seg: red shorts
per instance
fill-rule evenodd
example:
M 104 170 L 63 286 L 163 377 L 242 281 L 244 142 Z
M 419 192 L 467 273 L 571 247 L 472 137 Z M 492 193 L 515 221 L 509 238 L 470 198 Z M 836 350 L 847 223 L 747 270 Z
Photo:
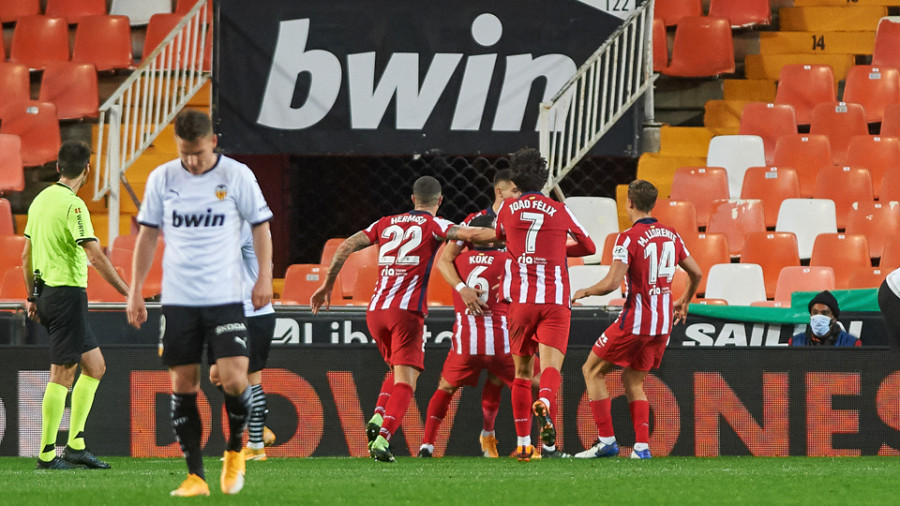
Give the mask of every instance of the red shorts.
M 511 354 L 492 355 L 474 355 L 458 354 L 451 350 L 448 354 L 441 373 L 443 378 L 454 387 L 469 386 L 477 386 L 481 371 L 486 370 L 503 381 L 507 386 L 511 386 L 515 376 L 515 368 Z
M 636 335 L 619 328 L 618 323 L 613 323 L 598 339 L 592 349 L 593 353 L 610 363 L 640 371 L 648 371 L 659 368 L 669 338 L 668 334 L 655 336 L 641 335 Z
M 550 346 L 559 350 L 565 355 L 569 337 L 571 314 L 571 309 L 562 305 L 549 304 L 513 303 L 510 307 L 509 314 L 510 343 L 512 354 L 519 356 L 531 356 L 537 353 L 539 344 Z
M 401 365 L 411 366 L 421 371 L 424 367 L 424 318 L 422 314 L 404 310 L 391 308 L 391 309 L 371 311 L 367 312 L 366 320 L 369 331 L 386 363 L 390 366 Z

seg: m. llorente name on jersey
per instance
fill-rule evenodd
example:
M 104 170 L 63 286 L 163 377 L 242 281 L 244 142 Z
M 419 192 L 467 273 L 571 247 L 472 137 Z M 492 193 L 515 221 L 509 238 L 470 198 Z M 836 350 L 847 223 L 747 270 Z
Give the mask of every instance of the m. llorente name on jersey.
M 223 226 L 225 221 L 225 214 L 213 214 L 212 209 L 208 208 L 205 214 L 180 214 L 177 210 L 173 210 L 172 215 L 172 226 L 177 228 L 182 226 L 189 227 L 214 227 Z
M 649 228 L 638 240 L 638 244 L 643 247 L 652 239 L 656 237 L 664 237 L 674 241 L 675 239 L 675 234 L 671 231 L 667 229 L 661 228 Z

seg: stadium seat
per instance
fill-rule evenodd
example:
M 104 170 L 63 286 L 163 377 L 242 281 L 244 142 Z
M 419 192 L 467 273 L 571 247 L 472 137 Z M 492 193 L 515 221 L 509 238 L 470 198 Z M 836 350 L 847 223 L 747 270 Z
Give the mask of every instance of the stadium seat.
M 690 201 L 683 201 L 668 199 L 658 199 L 651 213 L 660 223 L 672 227 L 680 234 L 695 234 L 698 232 L 696 211 L 694 204 Z
M 730 262 L 731 257 L 727 237 L 725 234 L 715 233 L 702 233 L 694 235 L 681 235 L 690 254 L 697 263 L 704 275 L 702 279 L 697 293 L 701 294 L 706 293 L 709 269 L 715 264 L 726 263 Z
M 0 197 L 0 236 L 12 236 L 15 232 L 15 225 L 10 202 L 6 199 Z M 0 243 L 0 247 L 5 248 L 11 247 L 9 245 Z M 1 269 L 4 263 L 0 262 L 0 267 Z
M 353 297 L 344 301 L 349 300 L 351 305 L 358 306 L 367 306 L 370 302 L 374 292 L 375 287 L 379 279 L 379 269 L 375 266 L 369 267 L 367 266 L 358 270 L 356 275 L 356 279 L 353 290 Z M 436 292 L 432 292 L 432 285 L 441 286 L 433 279 L 429 283 L 427 295 L 429 305 L 452 305 L 452 289 L 449 291 L 440 289 Z M 431 297 L 435 293 L 435 297 L 434 304 Z M 432 278 L 438 273 L 433 271 Z M 447 296 L 451 297 L 448 302 Z M 446 285 L 445 281 L 442 285 Z
M 897 68 L 862 65 L 858 65 L 851 68 L 847 75 L 842 100 L 849 103 L 858 103 L 864 108 L 866 115 L 866 122 L 871 123 L 881 123 L 884 116 L 884 110 L 887 105 L 900 103 L 900 72 Z
M 653 72 L 659 72 L 668 66 L 668 41 L 664 22 L 659 17 L 654 17 L 652 31 L 653 41 Z
M 56 18 L 38 15 L 20 17 L 17 22 L 13 34 L 10 51 L 10 61 L 28 66 L 30 70 L 42 70 L 48 62 L 69 61 L 70 57 L 69 49 L 68 26 L 64 18 Z
M 703 9 L 701 0 L 658 0 L 654 9 L 654 17 L 661 18 L 666 26 L 674 26 L 678 25 L 682 18 L 687 17 L 703 16 Z
M 0 23 L 9 23 L 16 22 L 20 17 L 40 14 L 40 0 L 3 0 L 0 4 Z
M 8 235 L 0 234 L 0 271 L 13 267 L 22 265 L 22 256 L 24 249 L 26 240 L 24 236 L 16 235 Z
M 110 14 L 128 16 L 131 26 L 148 25 L 152 16 L 159 13 L 172 13 L 172 4 L 171 0 L 113 0 L 110 9 Z
M 25 186 L 24 173 L 21 152 L 21 141 L 18 135 L 0 134 L 0 194 L 8 192 L 17 192 L 23 190 Z M 1 225 L 0 227 L 0 233 L 4 233 Z
M 801 197 L 812 197 L 815 190 L 816 178 L 819 168 L 833 163 L 830 144 L 827 136 L 821 135 L 798 134 L 782 136 L 776 143 L 774 165 L 781 167 L 789 167 L 794 169 L 797 174 Z
M 900 171 L 896 170 L 888 170 L 883 177 L 880 189 L 879 198 L 880 202 L 900 201 Z
M 884 116 L 879 134 L 884 137 L 900 137 L 900 104 L 888 105 L 885 109 Z
M 742 185 L 741 199 L 757 199 L 762 200 L 765 217 L 765 224 L 767 228 L 774 228 L 777 222 L 777 216 L 782 201 L 787 198 L 800 198 L 799 182 L 795 171 L 791 168 L 770 166 L 768 167 L 750 167 L 745 173 Z
M 727 135 L 713 138 L 710 143 L 707 159 L 707 166 L 714 167 L 724 167 L 727 173 L 730 198 L 736 199 L 740 197 L 744 173 L 749 167 L 766 165 L 765 148 L 761 137 L 754 135 Z
M 163 14 L 154 14 L 147 25 L 147 30 L 142 52 L 142 57 L 141 62 L 146 61 L 147 57 L 153 52 L 175 27 L 180 22 L 185 18 L 181 14 L 165 13 Z M 164 66 L 167 62 L 163 61 L 158 64 Z M 175 65 L 174 54 L 172 64 Z
M 775 103 L 790 105 L 794 107 L 797 125 L 807 125 L 811 123 L 813 110 L 816 105 L 823 102 L 831 102 L 837 99 L 835 77 L 831 66 L 825 65 L 790 64 L 782 66 L 778 79 Z
M 567 257 L 567 266 L 569 267 L 577 265 L 585 265 L 582 257 Z
M 566 205 L 578 219 L 582 226 L 586 228 L 591 237 L 598 238 L 605 238 L 608 234 L 619 231 L 616 203 L 614 199 L 603 197 L 569 197 L 564 200 Z M 594 255 L 590 255 L 583 258 L 586 264 L 595 264 L 600 262 L 604 251 L 597 251 Z
M 835 204 L 832 200 L 820 199 L 785 199 L 780 208 L 775 230 L 779 232 L 792 232 L 797 236 L 798 249 L 801 260 L 810 258 L 816 235 L 823 233 L 837 233 L 837 226 L 835 208 Z
M 900 202 L 883 202 L 861 201 L 853 204 L 848 212 L 846 234 L 863 234 L 867 239 L 868 245 L 871 258 L 881 258 L 888 238 L 891 234 L 885 231 L 900 231 Z
M 683 17 L 679 22 L 674 37 L 671 62 L 661 73 L 677 77 L 709 77 L 735 72 L 735 64 L 732 32 L 727 19 L 702 16 Z
M 0 287 L 0 301 L 13 302 L 24 302 L 28 295 L 27 290 L 21 265 L 17 265 L 6 269 L 3 273 L 2 284 Z
M 855 63 L 855 56 L 850 54 L 833 54 L 818 52 L 814 54 L 783 54 L 777 53 L 747 54 L 744 61 L 745 76 L 749 79 L 756 79 L 779 80 L 783 68 L 788 65 L 822 65 L 829 66 L 832 70 L 835 82 L 843 79 L 849 70 Z M 793 104 L 798 115 L 798 123 L 802 123 L 795 103 Z
M 769 25 L 771 22 L 771 9 L 769 4 L 769 0 L 744 0 L 740 1 L 728 0 L 711 0 L 709 6 L 709 16 L 714 17 L 719 17 L 728 19 L 732 28 L 744 28 L 762 25 Z
M 77 119 L 98 116 L 99 98 L 97 72 L 94 66 L 88 63 L 60 62 L 53 62 L 47 64 L 43 73 L 39 97 L 39 101 L 52 103 L 56 106 L 57 116 L 60 120 Z
M 638 160 L 636 177 L 647 181 L 655 185 L 658 190 L 658 198 L 670 197 L 674 175 L 680 167 L 705 166 L 705 156 L 673 156 L 664 154 L 647 152 L 641 155 Z M 625 199 L 620 201 L 624 207 Z M 627 189 L 627 185 L 623 185 L 623 189 Z M 632 223 L 627 223 L 628 227 Z M 617 200 L 619 195 L 617 192 Z
M 121 303 L 126 301 L 126 297 L 122 295 L 111 285 L 107 282 L 93 266 L 88 266 L 87 294 L 88 302 L 95 303 Z M 124 272 L 120 267 L 116 267 L 116 271 L 124 280 Z
M 810 130 L 810 134 L 822 134 L 828 136 L 831 147 L 833 163 L 837 165 L 842 165 L 846 163 L 846 156 L 850 140 L 855 135 L 868 135 L 868 129 L 865 112 L 861 105 L 843 102 L 828 102 L 818 104 L 814 109 Z
M 820 169 L 817 179 L 816 189 L 814 193 L 814 199 L 831 199 L 835 204 L 837 223 L 838 229 L 846 229 L 847 215 L 853 203 L 870 201 L 874 200 L 871 177 L 867 169 L 855 167 L 826 165 Z
M 783 267 L 790 266 L 800 266 L 800 260 L 796 236 L 792 233 L 786 232 L 767 232 L 753 232 L 746 235 L 744 245 L 740 259 L 741 263 L 759 264 L 763 271 L 767 298 L 774 298 L 778 277 Z
M 322 253 L 320 257 L 320 264 L 326 268 L 330 266 L 333 256 L 337 249 L 346 239 L 344 238 L 330 238 L 324 244 Z
M 27 167 L 43 165 L 45 163 L 56 160 L 61 141 L 59 123 L 55 106 L 51 103 L 35 101 L 15 103 L 8 108 L 0 125 L 0 134 L 14 134 L 20 137 L 22 146 L 21 153 L 23 165 Z
M 601 256 L 600 263 L 602 265 L 612 265 L 612 251 L 614 247 L 617 238 L 619 234 L 618 232 L 608 233 L 604 239 L 603 246 L 603 252 Z M 581 265 L 584 265 L 583 261 Z
M 797 133 L 797 123 L 792 105 L 757 102 L 751 102 L 746 105 L 742 113 L 739 134 L 744 135 L 755 135 L 761 137 L 763 141 L 766 164 L 772 164 L 774 160 L 774 153 L 777 140 L 782 136 Z
M 105 71 L 117 69 L 130 69 L 134 68 L 131 39 L 131 31 L 128 18 L 124 16 L 106 15 L 98 15 L 83 17 L 76 30 L 73 50 L 72 61 L 82 63 L 92 63 L 98 71 Z
M 707 232 L 712 233 L 721 233 L 727 236 L 730 253 L 732 257 L 740 256 L 743 247 L 745 235 L 752 232 L 766 232 L 765 217 L 762 200 L 752 199 L 748 200 L 734 199 L 715 201 L 711 209 Z
M 20 63 L 0 62 L 0 119 L 3 118 L 6 109 L 9 105 L 30 100 L 30 75 L 28 67 Z
M 708 282 L 706 287 L 705 298 L 726 300 L 729 306 L 749 306 L 751 302 L 766 300 L 766 292 L 762 268 L 758 264 L 740 263 L 725 263 L 714 265 L 709 269 Z
M 45 12 L 46 16 L 65 18 L 68 24 L 76 24 L 80 23 L 81 19 L 86 16 L 107 14 L 107 7 L 106 0 L 47 0 Z
M 900 237 L 892 234 L 886 238 L 883 252 L 879 264 L 880 267 L 889 271 L 900 268 Z
M 309 305 L 311 296 L 324 282 L 327 268 L 318 264 L 291 264 L 285 272 L 284 285 L 284 290 L 281 296 L 281 303 L 287 305 Z M 343 298 L 339 283 L 335 283 L 332 295 L 332 300 L 338 300 Z
M 835 289 L 847 289 L 849 285 L 849 279 L 854 268 L 872 266 L 868 244 L 865 236 L 860 234 L 821 234 L 816 237 L 809 266 L 830 266 L 834 270 Z
M 860 267 L 853 269 L 849 279 L 848 289 L 864 289 L 879 288 L 886 276 L 890 271 L 877 267 Z
M 900 167 L 900 139 L 893 137 L 860 135 L 852 137 L 848 146 L 846 158 L 846 165 L 867 168 L 870 174 L 873 186 L 873 190 L 876 198 L 880 196 L 881 186 L 884 175 L 889 171 L 893 171 Z
M 882 18 L 879 22 L 877 26 L 874 49 L 872 55 L 872 64 L 877 66 L 897 68 L 900 68 L 900 19 L 896 18 Z
M 779 275 L 775 295 L 775 302 L 781 302 L 786 307 L 790 307 L 792 293 L 798 291 L 812 291 L 835 290 L 834 270 L 828 266 L 790 266 L 782 269 Z
M 699 227 L 707 227 L 710 210 L 714 201 L 729 198 L 729 194 L 727 174 L 724 168 L 718 167 L 682 167 L 677 169 L 673 178 L 670 199 L 693 202 L 696 212 L 697 223 Z
M 571 294 L 574 294 L 579 289 L 590 287 L 598 282 L 606 276 L 610 268 L 608 265 L 583 265 L 577 266 L 569 267 L 569 274 Z M 575 303 L 582 306 L 607 306 L 611 300 L 624 297 L 621 290 L 618 286 L 613 291 L 606 295 L 600 296 L 590 296 L 579 300 Z
M 110 249 L 110 260 L 114 266 L 121 269 L 125 276 L 125 280 L 130 284 L 132 280 L 132 260 L 137 234 L 116 236 Z M 142 288 L 142 294 L 145 298 L 155 296 L 161 293 L 162 273 L 162 260 L 165 248 L 165 242 L 161 234 L 158 238 L 153 260 Z
M 377 245 L 372 245 L 353 253 L 349 256 L 343 265 L 339 276 L 341 284 L 341 288 L 344 298 L 358 299 L 359 294 L 355 293 L 356 283 L 356 278 L 359 270 L 364 268 L 377 269 L 378 265 L 378 249 Z M 365 295 L 370 298 L 371 293 Z

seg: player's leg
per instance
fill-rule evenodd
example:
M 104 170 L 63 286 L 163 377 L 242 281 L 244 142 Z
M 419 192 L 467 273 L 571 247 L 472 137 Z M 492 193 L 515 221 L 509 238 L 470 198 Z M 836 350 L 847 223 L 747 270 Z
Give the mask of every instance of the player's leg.
M 591 412 L 598 432 L 598 438 L 592 447 L 575 455 L 576 458 L 616 457 L 619 451 L 613 429 L 611 413 L 611 402 L 605 378 L 614 365 L 599 356 L 596 350 L 592 350 L 582 368 L 583 375 L 585 379 Z
M 636 370 L 626 366 L 622 374 L 622 381 L 629 407 L 635 433 L 635 443 L 631 458 L 650 458 L 649 443 L 649 404 L 643 388 L 643 382 L 648 372 Z
M 41 448 L 37 464 L 37 469 L 73 469 L 75 466 L 56 456 L 56 442 L 59 428 L 65 409 L 65 402 L 69 387 L 73 384 L 77 364 L 71 363 L 69 364 L 51 364 L 50 371 L 50 377 L 43 396 L 42 403 Z
M 540 308 L 541 318 L 536 330 L 536 337 L 540 345 L 539 349 L 541 358 L 541 376 L 538 398 L 533 405 L 533 409 L 538 419 L 541 433 L 542 445 L 542 457 L 556 457 L 567 456 L 561 450 L 557 451 L 556 444 L 556 428 L 557 396 L 561 381 L 561 370 L 567 348 L 571 315 L 571 311 L 567 307 L 556 305 L 545 305 Z
M 513 359 L 515 367 L 515 377 L 511 391 L 511 401 L 515 428 L 517 436 L 517 445 L 516 456 L 521 461 L 529 461 L 533 455 L 534 449 L 531 439 L 532 413 L 532 393 L 531 386 L 533 370 L 533 355 L 526 355 L 522 356 L 513 354 Z
M 99 347 L 94 347 L 82 354 L 81 367 L 81 373 L 72 390 L 69 438 L 62 458 L 74 464 L 79 464 L 94 469 L 110 469 L 109 464 L 98 459 L 86 448 L 84 440 L 84 428 L 94 400 L 96 391 L 105 372 L 106 368 L 104 357 Z
M 262 371 L 266 366 L 275 325 L 275 313 L 271 313 L 247 318 L 250 353 L 248 371 L 248 377 L 251 393 L 251 408 L 248 426 L 248 441 L 247 446 L 242 453 L 246 460 L 267 460 L 264 447 L 273 444 L 275 438 L 274 433 L 266 428 L 266 420 L 268 412 L 266 395 L 262 385 Z
M 385 363 L 390 367 L 391 361 L 391 332 L 383 311 L 368 311 L 366 317 L 367 327 Z M 373 415 L 366 424 L 366 432 L 370 453 L 372 444 L 378 436 L 380 430 L 383 423 L 384 412 L 394 387 L 393 369 L 386 374 L 379 391 Z
M 434 444 L 441 424 L 447 413 L 453 396 L 458 389 L 458 386 L 451 384 L 442 374 L 437 388 L 430 401 L 427 409 L 426 422 L 423 441 L 418 454 L 419 457 L 432 457 L 434 450 Z
M 501 392 L 505 382 L 490 372 L 489 371 L 482 390 L 481 402 L 483 417 L 483 425 L 481 434 L 479 438 L 483 456 L 490 458 L 498 458 L 499 454 L 497 448 L 498 443 L 495 431 L 495 422 L 499 409 Z

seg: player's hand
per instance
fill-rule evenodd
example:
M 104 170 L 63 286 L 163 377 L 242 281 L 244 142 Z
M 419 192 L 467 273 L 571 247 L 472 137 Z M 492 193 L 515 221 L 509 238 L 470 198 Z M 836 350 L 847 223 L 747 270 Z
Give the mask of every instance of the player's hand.
M 586 297 L 589 296 L 589 295 L 586 289 L 579 289 L 572 295 L 571 302 L 574 302 L 578 300 Z
M 461 297 L 469 313 L 475 315 L 481 315 L 488 306 L 488 304 L 481 299 L 481 295 L 485 294 L 484 290 L 466 286 L 459 291 Z
M 37 314 L 36 303 L 30 301 L 26 301 L 25 305 L 27 317 L 35 322 L 40 323 L 40 319 Z
M 143 298 L 139 295 L 133 294 L 128 295 L 126 311 L 128 323 L 139 330 L 143 323 L 147 321 L 148 314 L 146 308 Z
M 311 310 L 313 314 L 319 314 L 317 313 L 324 303 L 326 311 L 330 309 L 330 302 L 332 291 L 332 289 L 327 289 L 325 285 L 322 285 L 314 292 L 310 299 Z
M 255 284 L 251 293 L 251 301 L 255 309 L 257 310 L 269 304 L 271 301 L 273 295 L 273 291 L 271 282 L 266 282 L 260 276 Z
M 673 308 L 673 325 L 686 321 L 688 310 L 688 303 L 680 299 L 674 303 Z

